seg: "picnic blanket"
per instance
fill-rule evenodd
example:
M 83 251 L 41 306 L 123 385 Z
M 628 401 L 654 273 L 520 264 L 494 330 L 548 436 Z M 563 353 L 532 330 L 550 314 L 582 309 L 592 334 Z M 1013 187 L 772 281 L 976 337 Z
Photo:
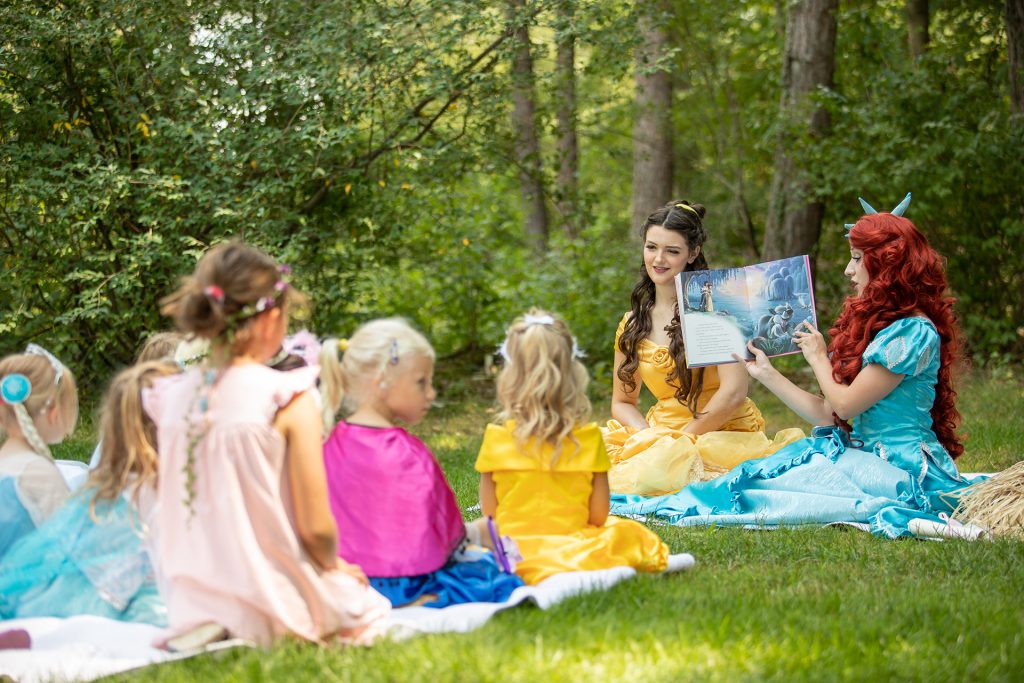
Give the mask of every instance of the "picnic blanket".
M 163 629 L 151 625 L 121 622 L 95 616 L 78 616 L 65 619 L 47 617 L 0 621 L 0 633 L 17 629 L 25 630 L 31 639 L 31 649 L 0 649 L 0 675 L 6 675 L 21 683 L 55 680 L 70 681 L 86 681 L 151 665 L 252 645 L 246 641 L 230 640 L 193 652 L 172 653 L 151 646 Z M 424 633 L 467 632 L 482 626 L 496 613 L 521 604 L 530 604 L 546 609 L 568 598 L 590 592 L 606 590 L 618 583 L 636 576 L 637 572 L 628 566 L 603 570 L 558 574 L 536 585 L 518 588 L 503 603 L 470 603 L 438 609 L 411 607 L 392 610 L 388 618 L 388 633 L 391 638 L 401 640 Z M 695 563 L 691 554 L 670 555 L 668 573 L 690 569 Z

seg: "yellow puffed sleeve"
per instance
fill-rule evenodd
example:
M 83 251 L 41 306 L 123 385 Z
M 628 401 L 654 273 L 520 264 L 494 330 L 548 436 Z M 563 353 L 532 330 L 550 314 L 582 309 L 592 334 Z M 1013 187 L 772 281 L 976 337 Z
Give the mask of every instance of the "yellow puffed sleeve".
M 610 465 L 600 430 L 594 422 L 577 428 L 572 432 L 578 445 L 571 438 L 565 441 L 558 459 L 552 468 L 554 448 L 551 444 L 543 444 L 539 450 L 530 443 L 522 449 L 513 436 L 514 424 L 510 422 L 503 425 L 488 425 L 475 466 L 478 472 L 513 471 L 551 471 L 600 472 L 609 471 Z
M 475 465 L 475 469 L 480 472 L 488 472 L 514 470 L 532 470 L 537 469 L 536 460 L 523 454 L 515 441 L 512 432 L 511 423 L 504 425 L 489 424 L 486 429 L 483 441 Z
M 623 316 L 616 330 L 614 339 L 613 350 L 618 350 L 619 346 L 619 340 L 624 331 L 625 326 L 628 320 L 631 316 L 631 311 L 627 311 Z
M 610 468 L 610 463 L 600 429 L 594 422 L 576 428 L 573 433 L 580 444 L 578 451 L 572 441 L 566 441 L 555 468 L 558 471 L 607 472 Z

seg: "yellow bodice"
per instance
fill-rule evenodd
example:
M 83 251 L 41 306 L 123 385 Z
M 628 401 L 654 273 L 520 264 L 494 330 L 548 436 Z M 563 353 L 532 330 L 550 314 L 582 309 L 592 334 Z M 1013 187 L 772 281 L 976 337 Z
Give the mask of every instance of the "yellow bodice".
M 538 448 L 532 441 L 522 447 L 513 436 L 513 422 L 505 425 L 488 425 L 476 464 L 478 472 L 491 472 L 498 502 L 496 520 L 501 531 L 514 536 L 536 534 L 566 534 L 586 527 L 589 519 L 589 505 L 594 473 L 607 471 L 610 465 L 599 428 L 593 423 L 578 427 L 572 433 L 579 446 L 569 439 L 564 442 L 558 459 L 553 462 L 554 446 L 545 443 Z
M 638 346 L 638 373 L 642 382 L 658 401 L 647 412 L 646 419 L 650 426 L 663 426 L 680 431 L 695 417 L 685 404 L 679 402 L 675 396 L 675 388 L 668 384 L 668 378 L 676 365 L 667 347 L 656 344 L 648 339 L 643 339 Z M 754 403 L 748 397 L 719 429 L 723 431 L 758 431 L 764 429 L 764 421 Z M 719 388 L 720 382 L 717 366 L 704 367 L 702 390 L 697 400 L 698 412 L 703 410 Z M 619 340 L 631 313 L 627 312 L 620 322 L 615 335 L 615 349 L 619 349 Z

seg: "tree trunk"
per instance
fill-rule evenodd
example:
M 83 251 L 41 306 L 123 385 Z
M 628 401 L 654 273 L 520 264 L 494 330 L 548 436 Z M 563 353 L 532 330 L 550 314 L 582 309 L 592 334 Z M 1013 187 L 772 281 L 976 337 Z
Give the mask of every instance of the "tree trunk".
M 929 41 L 929 5 L 928 0 L 906 0 L 905 4 L 907 17 L 908 35 L 908 40 L 911 56 L 916 58 L 926 51 Z
M 673 177 L 672 98 L 672 80 L 668 70 L 657 66 L 658 61 L 669 48 L 668 34 L 664 28 L 667 15 L 663 2 L 637 3 L 640 44 L 637 50 L 635 77 L 636 88 L 635 103 L 633 188 L 632 193 L 632 228 L 637 229 L 642 226 L 649 214 L 672 199 Z
M 563 230 L 568 237 L 573 238 L 579 234 L 578 215 L 578 145 L 576 127 L 575 34 L 574 17 L 575 0 L 561 0 L 557 5 L 558 29 L 556 71 L 556 83 L 558 104 L 556 118 L 559 166 L 556 183 L 556 196 L 560 222 Z
M 535 118 L 534 79 L 531 46 L 524 8 L 524 0 L 509 0 L 508 14 L 514 28 L 515 43 L 512 70 L 512 90 L 513 104 L 512 121 L 515 134 L 515 157 L 518 164 L 521 192 L 526 212 L 525 231 L 532 247 L 539 252 L 546 247 L 549 232 L 548 217 L 544 193 L 540 147 Z
M 820 107 L 806 112 L 807 96 L 820 87 L 831 87 L 833 83 L 835 56 L 837 0 L 801 0 L 791 6 L 786 32 L 780 107 L 781 132 L 777 143 L 772 191 L 762 254 L 765 259 L 776 259 L 811 252 L 819 237 L 825 204 L 810 197 L 810 187 L 804 176 L 804 170 L 797 167 L 788 151 L 792 145 L 790 130 L 806 125 L 813 136 L 824 136 L 828 131 L 830 123 L 827 111 Z
M 1005 21 L 1007 34 L 1011 111 L 1016 114 L 1024 115 L 1024 0 L 1005 0 Z

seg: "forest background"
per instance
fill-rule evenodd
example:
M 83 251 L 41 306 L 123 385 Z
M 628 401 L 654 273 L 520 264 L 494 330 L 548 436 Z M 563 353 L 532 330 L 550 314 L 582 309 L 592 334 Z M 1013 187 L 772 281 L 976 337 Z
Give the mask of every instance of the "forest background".
M 0 5 L 0 252 L 4 267 L 0 352 L 13 352 L 30 339 L 50 346 L 94 389 L 132 358 L 145 335 L 167 327 L 157 305 L 209 244 L 236 236 L 258 245 L 294 267 L 293 281 L 314 300 L 307 326 L 320 334 L 346 334 L 371 317 L 403 314 L 428 335 L 442 356 L 481 362 L 498 346 L 505 324 L 532 304 L 564 314 L 586 352 L 598 387 L 609 385 L 612 335 L 640 267 L 638 229 L 647 213 L 674 197 L 706 204 L 711 267 L 723 267 L 807 252 L 814 258 L 819 317 L 831 321 L 849 290 L 841 272 L 848 257 L 842 224 L 859 217 L 858 195 L 885 211 L 912 190 L 910 217 L 948 258 L 951 283 L 974 363 L 1013 367 L 1024 357 L 1024 193 L 1024 0 L 643 2 L 611 0 L 451 0 L 43 1 L 11 0 Z

